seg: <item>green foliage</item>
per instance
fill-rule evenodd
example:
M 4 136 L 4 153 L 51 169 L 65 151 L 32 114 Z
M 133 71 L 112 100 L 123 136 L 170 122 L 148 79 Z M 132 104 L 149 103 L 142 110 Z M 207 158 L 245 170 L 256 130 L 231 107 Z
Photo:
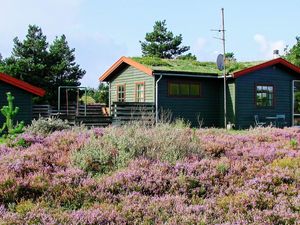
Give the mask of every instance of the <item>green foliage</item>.
M 133 57 L 132 59 L 142 64 L 155 70 L 159 70 L 185 72 L 208 73 L 220 74 L 221 72 L 218 70 L 215 62 L 201 62 L 194 60 L 185 59 L 181 59 L 181 57 L 177 57 L 176 59 L 163 59 L 156 57 Z M 227 73 L 235 72 L 236 71 L 262 63 L 258 61 L 252 62 L 245 62 L 227 61 L 226 64 L 227 68 L 226 69 Z
M 189 50 L 191 48 L 188 46 L 180 46 L 182 43 L 182 35 L 174 36 L 172 32 L 167 30 L 166 23 L 165 19 L 162 21 L 156 21 L 154 26 L 153 27 L 153 31 L 149 33 L 146 33 L 145 40 L 144 42 L 140 41 L 143 56 L 147 56 L 163 58 L 174 58 Z
M 289 50 L 287 46 L 285 49 L 285 59 L 297 66 L 300 66 L 300 36 L 297 36 L 296 39 L 296 44 L 291 48 Z
M 89 141 L 82 149 L 74 154 L 73 153 L 72 159 L 73 163 L 80 168 L 86 171 L 94 173 L 101 173 L 99 174 L 107 173 L 111 171 L 115 165 L 113 154 L 110 154 L 103 145 L 103 144 L 94 137 L 89 140 Z
M 52 118 L 40 118 L 37 120 L 33 120 L 31 125 L 26 128 L 26 132 L 36 135 L 47 135 L 55 131 L 59 131 L 71 128 L 67 121 L 64 121 L 60 119 Z
M 107 128 L 102 138 L 93 137 L 78 151 L 72 153 L 72 160 L 74 165 L 88 172 L 99 174 L 105 174 L 120 168 L 126 167 L 130 161 L 141 157 L 145 157 L 154 160 L 160 160 L 166 162 L 174 163 L 178 160 L 182 160 L 190 154 L 195 154 L 202 157 L 202 148 L 196 139 L 191 143 L 192 133 L 187 133 L 189 124 L 181 120 L 173 124 L 159 124 L 154 130 L 137 124 L 133 124 L 119 128 Z
M 292 149 L 297 149 L 299 144 L 297 140 L 293 138 L 290 140 L 290 145 Z
M 32 210 L 35 206 L 35 204 L 30 200 L 22 200 L 24 201 L 21 201 L 16 205 L 15 210 L 17 213 L 24 215 Z
M 233 52 L 229 52 L 225 53 L 225 59 L 228 61 L 232 61 L 236 62 L 236 59 Z
M 300 113 L 300 92 L 298 91 L 296 91 L 294 97 L 295 95 L 295 105 L 294 106 L 297 113 Z
M 186 60 L 190 60 L 197 61 L 197 57 L 194 55 L 190 53 L 183 55 L 177 57 L 177 59 Z
M 230 168 L 230 164 L 227 162 L 225 162 L 221 161 L 218 165 L 217 163 L 217 167 L 216 169 L 219 173 L 224 175 Z
M 98 87 L 98 89 L 90 88 L 87 91 L 88 100 L 87 103 L 90 104 L 99 103 L 103 103 L 107 105 L 109 104 L 109 87 L 108 85 L 104 83 L 100 83 Z M 84 103 L 85 101 L 85 95 L 83 95 L 81 99 Z
M 160 67 L 162 66 L 167 67 L 172 65 L 168 63 L 169 62 L 165 60 L 154 56 L 146 56 L 144 57 L 132 57 L 132 59 L 144 65 L 150 66 L 153 67 L 160 66 Z
M 4 72 L 29 83 L 43 88 L 47 91 L 46 95 L 43 99 L 37 98 L 36 102 L 46 101 L 53 104 L 57 101 L 57 91 L 58 86 L 69 85 L 76 86 L 80 85 L 79 81 L 85 73 L 85 71 L 79 68 L 79 65 L 75 63 L 75 54 L 74 56 L 75 49 L 70 49 L 64 35 L 55 39 L 53 43 L 49 45 L 46 37 L 43 33 L 41 28 L 35 25 L 29 25 L 28 32 L 25 39 L 21 41 L 16 37 L 14 40 L 14 45 L 12 55 L 4 60 L 0 65 L 0 71 Z
M 1 129 L 0 127 L 0 133 L 1 133 L 6 130 L 9 135 L 15 135 L 13 134 L 23 133 L 24 123 L 22 120 L 21 122 L 16 124 L 17 125 L 12 124 L 15 122 L 13 120 L 19 111 L 19 107 L 14 107 L 13 104 L 14 98 L 11 94 L 10 92 L 6 92 L 7 96 L 8 105 L 2 107 L 1 112 L 5 118 L 5 121 L 2 127 Z
M 80 100 L 85 104 L 87 105 L 91 105 L 96 103 L 95 99 L 92 97 L 88 95 L 86 95 L 84 94 L 81 98 Z
M 277 159 L 272 162 L 272 166 L 277 167 L 293 169 L 299 169 L 300 167 L 300 157 L 294 157 L 296 158 L 290 157 L 284 157 L 286 158 L 278 159 Z

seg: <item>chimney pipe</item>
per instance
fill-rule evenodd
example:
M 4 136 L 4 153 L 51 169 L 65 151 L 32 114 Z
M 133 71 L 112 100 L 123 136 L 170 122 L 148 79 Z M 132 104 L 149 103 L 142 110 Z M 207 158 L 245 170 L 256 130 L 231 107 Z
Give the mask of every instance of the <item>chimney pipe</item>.
M 275 59 L 281 57 L 279 55 L 279 51 L 280 50 L 277 49 L 273 50 L 273 59 Z

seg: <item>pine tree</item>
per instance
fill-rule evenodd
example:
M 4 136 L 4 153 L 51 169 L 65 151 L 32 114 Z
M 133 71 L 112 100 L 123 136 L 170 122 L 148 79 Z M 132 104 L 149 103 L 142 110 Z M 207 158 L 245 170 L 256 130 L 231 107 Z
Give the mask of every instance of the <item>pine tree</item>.
M 43 33 L 41 28 L 35 25 L 29 25 L 28 32 L 25 39 L 21 42 L 17 37 L 14 40 L 14 47 L 11 56 L 3 60 L 0 64 L 0 71 L 6 73 L 31 84 L 46 89 L 46 96 L 43 98 L 35 98 L 36 102 L 47 102 L 55 105 L 57 101 L 57 90 L 59 86 L 79 86 L 80 84 L 79 80 L 83 77 L 85 73 L 75 61 L 75 49 L 71 49 L 68 45 L 65 35 L 56 38 L 53 43 L 49 45 L 46 37 Z
M 12 54 L 9 58 L 3 60 L 3 65 L 1 68 L 2 71 L 19 79 L 21 79 L 31 84 L 43 87 L 45 86 L 45 79 L 48 70 L 47 63 L 48 52 L 47 51 L 48 44 L 46 40 L 46 36 L 44 36 L 40 27 L 33 25 L 29 25 L 28 32 L 26 39 L 22 42 L 16 37 L 14 40 L 14 46 Z
M 176 36 L 170 31 L 167 29 L 165 20 L 161 21 L 156 21 L 154 26 L 153 27 L 153 31 L 149 33 L 146 33 L 145 40 L 144 42 L 140 41 L 143 56 L 147 56 L 163 58 L 175 58 L 185 52 L 189 50 L 191 48 L 188 46 L 180 46 L 182 43 L 182 36 L 181 34 Z
M 65 35 L 60 36 L 56 38 L 49 48 L 49 61 L 50 65 L 49 72 L 49 76 L 47 77 L 48 85 L 51 90 L 58 90 L 58 86 L 80 86 L 79 80 L 83 77 L 86 72 L 80 68 L 80 67 L 75 61 L 75 48 L 71 49 L 69 46 Z M 57 91 L 52 91 L 48 96 L 50 102 L 56 102 L 57 96 Z

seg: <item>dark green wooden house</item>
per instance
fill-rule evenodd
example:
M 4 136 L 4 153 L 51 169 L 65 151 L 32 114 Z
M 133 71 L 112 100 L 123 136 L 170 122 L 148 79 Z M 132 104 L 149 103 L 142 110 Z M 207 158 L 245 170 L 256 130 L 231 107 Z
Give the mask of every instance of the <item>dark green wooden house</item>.
M 190 121 L 194 127 L 198 125 L 201 120 L 204 127 L 222 127 L 224 123 L 223 86 L 223 77 L 213 64 L 209 65 L 195 61 L 177 60 L 161 60 L 153 62 L 150 59 L 122 57 L 114 64 L 100 77 L 100 81 L 108 82 L 110 89 L 110 104 L 117 102 L 146 102 L 153 103 L 156 107 L 157 113 L 163 109 L 171 111 L 174 118 L 183 118 Z M 281 58 L 277 58 L 269 61 L 257 64 L 248 64 L 247 68 L 242 70 L 230 73 L 227 77 L 227 121 L 233 124 L 239 129 L 248 128 L 257 124 L 255 118 L 259 118 L 259 121 L 265 123 L 274 123 L 278 115 L 284 118 L 284 126 L 300 125 L 300 68 L 292 64 Z
M 10 91 L 15 98 L 14 101 L 14 106 L 18 106 L 20 108 L 19 112 L 16 117 L 16 121 L 24 121 L 26 125 L 27 124 L 31 123 L 32 117 L 32 97 L 35 96 L 40 96 L 40 97 L 44 96 L 45 92 L 43 89 L 36 87 L 25 82 L 17 79 L 5 74 L 1 73 L 0 74 L 0 108 L 1 110 L 2 106 L 7 105 L 7 98 L 6 93 Z M 0 114 L 0 127 L 2 123 L 3 125 L 4 119 L 5 119 L 1 113 Z

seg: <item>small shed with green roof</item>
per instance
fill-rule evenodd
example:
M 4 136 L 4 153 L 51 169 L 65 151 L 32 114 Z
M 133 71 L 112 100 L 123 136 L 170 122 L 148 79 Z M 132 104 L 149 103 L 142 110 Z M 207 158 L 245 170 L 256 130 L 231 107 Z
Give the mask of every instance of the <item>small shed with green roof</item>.
M 218 127 L 222 127 L 224 123 L 223 116 L 223 79 L 222 72 L 217 69 L 215 63 L 211 62 L 200 62 L 192 60 L 168 59 L 160 59 L 148 57 L 136 57 L 130 58 L 126 57 L 122 57 L 117 61 L 100 77 L 100 81 L 108 82 L 110 87 L 110 94 L 109 101 L 111 105 L 114 102 L 146 102 L 155 104 L 158 116 L 163 110 L 167 110 L 172 113 L 173 119 L 180 118 L 190 121 L 193 126 Z M 284 124 L 289 126 L 297 124 L 297 115 L 293 100 L 295 95 L 292 87 L 299 77 L 300 69 L 283 59 L 279 58 L 265 62 L 261 62 L 229 63 L 227 74 L 227 121 L 235 125 L 236 128 L 246 128 L 257 125 L 254 118 L 257 114 L 262 120 L 267 120 L 268 117 L 273 117 L 279 114 L 285 116 Z M 300 106 L 299 108 L 299 125 L 300 123 Z

